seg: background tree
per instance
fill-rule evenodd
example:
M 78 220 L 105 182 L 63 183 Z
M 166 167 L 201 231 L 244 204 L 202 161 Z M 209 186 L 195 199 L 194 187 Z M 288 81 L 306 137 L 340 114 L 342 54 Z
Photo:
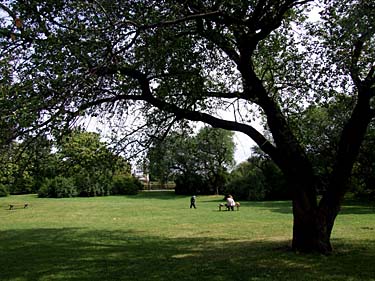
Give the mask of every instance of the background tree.
M 122 157 L 115 154 L 108 148 L 106 143 L 101 141 L 99 133 L 87 132 L 77 129 L 72 131 L 63 138 L 55 143 L 55 152 L 51 154 L 51 158 L 55 161 L 49 161 L 49 167 L 50 173 L 44 177 L 40 189 L 38 193 L 40 197 L 56 197 L 93 196 L 98 196 L 122 194 L 135 194 L 143 187 L 134 179 L 131 176 L 129 163 Z
M 225 194 L 232 194 L 236 199 L 245 200 L 291 200 L 291 192 L 280 169 L 274 164 L 270 158 L 255 147 L 253 149 L 252 155 L 248 160 L 237 165 L 230 174 L 228 182 L 225 187 Z
M 176 183 L 175 191 L 179 194 L 219 194 L 219 190 L 222 191 L 226 180 L 227 170 L 233 165 L 234 161 L 233 157 L 234 151 L 233 133 L 229 131 L 204 127 L 195 136 L 191 136 L 184 132 L 180 134 L 176 132 L 167 137 L 161 142 L 152 147 L 149 152 L 150 165 L 150 169 L 154 177 L 165 178 L 172 176 Z
M 10 144 L 6 146 L 2 146 L 0 149 L 0 183 L 1 183 L 3 187 L 7 192 L 11 192 L 11 189 L 12 185 L 15 181 L 15 176 L 17 172 L 18 168 L 18 167 L 15 162 L 15 158 L 17 157 L 16 148 L 15 150 L 16 143 L 10 143 Z
M 12 194 L 36 193 L 43 179 L 49 175 L 49 166 L 53 164 L 53 160 L 50 154 L 51 152 L 51 142 L 43 137 L 32 137 L 24 140 L 22 143 L 14 141 L 4 146 L 0 150 L 1 166 L 0 175 L 0 183 L 7 187 L 7 190 Z
M 373 200 L 375 199 L 375 155 L 373 150 L 375 139 L 375 131 L 374 124 L 371 124 L 368 130 L 369 132 L 364 141 L 362 147 L 357 164 L 354 168 L 353 173 L 353 180 L 354 192 L 358 197 Z
M 111 191 L 111 183 L 113 175 L 118 168 L 116 161 L 117 159 L 114 155 L 107 147 L 105 143 L 100 140 L 100 134 L 75 130 L 65 137 L 57 147 L 57 156 L 59 159 L 60 168 L 59 175 L 68 178 L 73 178 L 79 196 L 88 196 L 109 195 Z
M 207 127 L 203 127 L 196 136 L 200 163 L 201 161 L 201 166 L 200 170 L 204 170 L 207 175 L 207 182 L 210 193 L 219 194 L 219 191 L 222 191 L 227 180 L 228 170 L 234 166 L 234 152 L 235 146 L 233 140 L 233 134 L 232 132 L 219 129 L 214 129 Z
M 11 57 L 17 79 L 13 80 L 0 105 L 5 107 L 18 135 L 33 130 L 39 131 L 60 130 L 80 116 L 103 113 L 113 120 L 119 120 L 136 105 L 146 117 L 135 122 L 135 130 L 147 136 L 168 131 L 172 123 L 184 119 L 203 122 L 215 127 L 245 133 L 271 158 L 284 174 L 293 195 L 293 248 L 300 251 L 317 251 L 325 253 L 332 251 L 330 239 L 335 219 L 340 209 L 341 202 L 348 189 L 348 180 L 369 124 L 374 117 L 373 102 L 375 78 L 374 53 L 374 5 L 371 1 L 327 0 L 322 8 L 322 21 L 302 26 L 310 0 L 246 1 L 113 1 L 58 1 L 13 1 L 7 6 L 0 4 L 1 9 L 9 15 L 9 20 L 1 22 L 2 57 Z M 317 190 L 323 183 L 314 170 L 305 148 L 298 139 L 289 123 L 289 116 L 304 109 L 306 104 L 323 103 L 341 96 L 347 96 L 353 100 L 353 107 L 345 110 L 350 112 L 350 116 L 342 127 L 330 175 L 322 198 L 318 201 Z M 271 135 L 264 135 L 253 127 L 250 122 L 254 116 L 254 107 L 264 117 Z M 128 146 L 135 147 L 134 135 L 127 129 L 125 136 Z M 221 112 L 231 107 L 234 113 L 231 119 L 221 118 Z M 296 35 L 295 29 L 310 31 Z M 147 145 L 143 138 L 137 144 Z
M 173 132 L 162 140 L 156 141 L 154 145 L 149 149 L 148 154 L 149 165 L 150 173 L 150 179 L 153 180 L 159 181 L 162 185 L 166 184 L 170 180 L 174 180 L 174 175 L 179 167 L 175 167 L 175 158 L 178 152 L 177 149 L 179 147 L 183 149 L 185 144 L 189 143 L 190 136 L 183 132 L 179 133 Z
M 231 194 L 237 200 L 264 200 L 266 195 L 265 178 L 258 166 L 253 164 L 249 162 L 243 162 L 236 166 L 234 170 L 230 174 L 228 183 L 226 184 L 224 194 Z

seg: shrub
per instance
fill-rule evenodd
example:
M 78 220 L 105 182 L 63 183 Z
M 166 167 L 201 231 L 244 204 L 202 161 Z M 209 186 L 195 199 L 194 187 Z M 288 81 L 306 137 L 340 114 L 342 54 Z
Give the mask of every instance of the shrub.
M 9 195 L 8 191 L 5 185 L 1 184 L 0 185 L 0 197 L 5 197 Z
M 51 179 L 47 178 L 42 184 L 41 188 L 39 190 L 38 195 L 39 197 L 58 198 L 62 198 L 73 197 L 77 196 L 77 192 L 76 187 L 74 183 L 74 179 L 72 178 L 67 178 L 59 176 L 56 177 Z
M 114 176 L 112 186 L 112 192 L 110 192 L 114 195 L 133 195 L 137 194 L 139 190 L 143 189 L 143 184 L 137 179 L 133 177 L 118 175 L 119 176 Z
M 74 175 L 75 183 L 78 194 L 78 196 L 86 197 L 105 196 L 110 194 L 110 188 L 111 184 L 109 179 L 107 177 L 95 174 L 91 174 L 91 175 L 86 172 L 81 172 Z

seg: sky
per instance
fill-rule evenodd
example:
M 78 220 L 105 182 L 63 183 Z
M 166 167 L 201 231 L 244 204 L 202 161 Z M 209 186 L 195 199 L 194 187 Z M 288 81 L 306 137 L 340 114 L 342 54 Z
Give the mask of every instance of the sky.
M 254 141 L 251 138 L 244 134 L 237 131 L 234 135 L 234 141 L 236 145 L 235 153 L 234 158 L 235 158 L 236 164 L 238 164 L 247 160 L 251 155 L 251 147 L 255 146 L 256 145 Z

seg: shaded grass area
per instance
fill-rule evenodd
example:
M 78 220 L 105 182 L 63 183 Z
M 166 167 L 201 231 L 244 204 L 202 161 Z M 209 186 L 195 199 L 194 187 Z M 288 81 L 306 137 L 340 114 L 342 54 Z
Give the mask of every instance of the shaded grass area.
M 218 212 L 217 205 L 221 197 L 210 196 L 198 197 L 197 210 L 189 210 L 189 198 L 168 193 L 159 194 L 150 192 L 131 197 L 80 198 L 68 199 L 39 199 L 33 196 L 17 196 L 0 200 L 0 280 L 22 281 L 27 280 L 220 280 L 375 280 L 375 270 L 373 266 L 375 259 L 375 214 L 366 206 L 352 204 L 344 208 L 335 228 L 333 242 L 336 251 L 330 256 L 296 254 L 288 249 L 291 232 L 290 202 L 242 202 L 240 212 Z M 9 201 L 22 202 L 26 200 L 30 203 L 29 209 L 6 210 L 6 205 Z
M 0 280 L 191 280 L 353 280 L 374 280 L 374 270 L 372 266 L 375 256 L 375 242 L 368 241 L 365 248 L 354 241 L 346 241 L 345 244 L 337 243 L 341 250 L 330 257 L 311 255 L 299 255 L 286 251 L 280 242 L 264 241 L 244 241 L 238 242 L 196 238 L 186 238 L 168 239 L 160 237 L 145 236 L 138 233 L 114 231 L 83 231 L 79 229 L 35 229 L 31 230 L 1 231 L 2 240 L 2 254 L 0 260 L 3 267 Z

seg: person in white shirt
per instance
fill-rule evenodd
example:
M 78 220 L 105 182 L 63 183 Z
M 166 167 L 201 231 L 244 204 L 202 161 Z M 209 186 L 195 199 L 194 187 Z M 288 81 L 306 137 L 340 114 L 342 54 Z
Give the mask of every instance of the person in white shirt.
M 234 200 L 232 196 L 230 195 L 228 195 L 226 199 L 227 204 L 226 205 L 228 210 L 230 210 L 234 211 L 234 209 L 235 205 L 236 205 Z

